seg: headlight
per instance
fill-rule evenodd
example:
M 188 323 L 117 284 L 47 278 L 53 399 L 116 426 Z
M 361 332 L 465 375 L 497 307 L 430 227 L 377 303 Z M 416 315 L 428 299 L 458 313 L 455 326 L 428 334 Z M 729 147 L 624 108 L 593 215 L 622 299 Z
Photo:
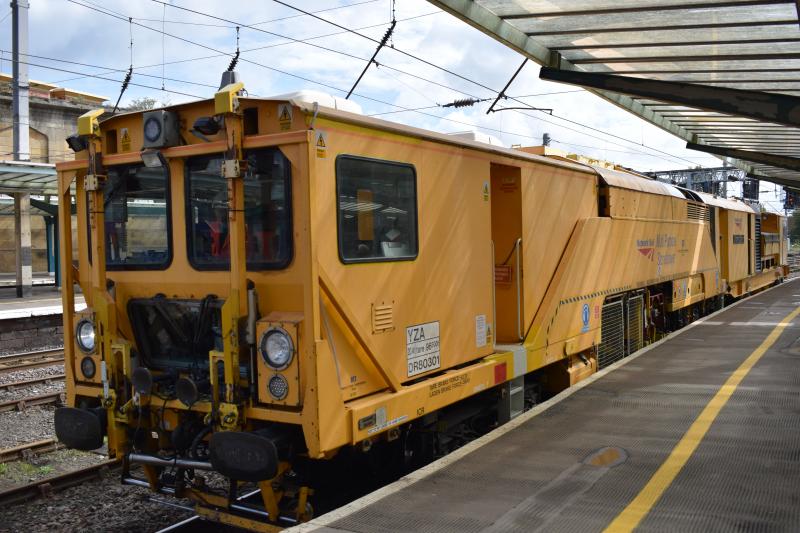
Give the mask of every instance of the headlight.
M 92 379 L 95 375 L 96 371 L 96 366 L 93 359 L 87 355 L 81 360 L 80 367 L 82 373 L 84 377 L 88 379 Z
M 156 117 L 149 117 L 144 125 L 144 133 L 145 137 L 149 142 L 153 143 L 159 140 L 161 133 L 161 125 Z
M 93 322 L 88 319 L 81 319 L 76 326 L 76 342 L 81 350 L 86 353 L 90 353 L 94 351 L 95 347 L 95 330 Z
M 264 333 L 261 339 L 260 346 L 260 352 L 266 364 L 275 370 L 282 370 L 288 367 L 291 362 L 294 351 L 293 343 L 288 333 L 283 328 L 272 328 Z
M 288 392 L 288 382 L 282 375 L 278 374 L 271 377 L 268 383 L 268 389 L 270 394 L 277 400 L 283 400 L 287 396 Z

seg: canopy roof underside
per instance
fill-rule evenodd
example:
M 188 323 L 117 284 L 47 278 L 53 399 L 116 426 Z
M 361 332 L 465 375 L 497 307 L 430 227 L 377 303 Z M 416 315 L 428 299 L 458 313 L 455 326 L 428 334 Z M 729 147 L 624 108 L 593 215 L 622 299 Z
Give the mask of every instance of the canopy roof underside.
M 0 194 L 28 193 L 35 194 L 57 194 L 58 190 L 55 165 L 50 164 L 0 160 Z
M 716 154 L 758 178 L 800 188 L 800 159 L 792 161 L 800 146 L 800 27 L 798 21 L 799 2 L 793 0 L 594 0 L 428 0 L 542 65 L 564 71 L 618 75 L 638 79 L 695 84 L 711 88 L 740 89 L 770 95 L 784 95 L 796 115 L 788 120 L 774 121 L 721 112 L 706 100 L 697 106 L 638 95 L 633 92 L 623 94 L 573 81 L 567 82 L 584 86 L 601 96 L 691 143 L 716 147 Z M 744 159 L 741 153 L 724 154 L 728 148 L 778 156 L 767 163 Z M 518 65 L 508 65 L 510 75 Z

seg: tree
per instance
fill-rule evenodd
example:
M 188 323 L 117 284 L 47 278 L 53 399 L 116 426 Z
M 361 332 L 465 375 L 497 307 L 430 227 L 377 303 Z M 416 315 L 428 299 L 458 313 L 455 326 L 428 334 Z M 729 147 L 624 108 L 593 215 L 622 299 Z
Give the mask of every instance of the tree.
M 155 98 L 144 96 L 144 97 L 132 99 L 127 107 L 127 111 L 149 110 L 154 108 L 158 102 Z
M 788 227 L 789 237 L 792 243 L 796 243 L 800 242 L 800 209 L 795 209 L 792 214 L 788 219 Z

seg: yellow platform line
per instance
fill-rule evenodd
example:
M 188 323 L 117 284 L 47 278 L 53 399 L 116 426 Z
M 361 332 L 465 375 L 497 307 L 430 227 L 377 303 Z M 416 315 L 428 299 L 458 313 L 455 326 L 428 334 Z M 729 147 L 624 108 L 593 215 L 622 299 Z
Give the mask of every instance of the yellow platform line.
M 669 456 L 639 493 L 628 505 L 608 526 L 604 531 L 616 533 L 633 531 L 647 515 L 668 488 L 695 451 L 723 407 L 752 368 L 778 339 L 788 323 L 800 315 L 800 306 L 784 318 L 769 334 L 764 340 L 730 376 L 709 402 L 672 451 Z

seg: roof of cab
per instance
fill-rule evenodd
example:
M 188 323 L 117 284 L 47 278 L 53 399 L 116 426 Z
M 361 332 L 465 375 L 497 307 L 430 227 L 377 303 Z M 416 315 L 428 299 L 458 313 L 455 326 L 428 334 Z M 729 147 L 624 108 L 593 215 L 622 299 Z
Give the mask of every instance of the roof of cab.
M 706 193 L 700 192 L 696 192 L 705 204 L 730 210 L 740 211 L 755 214 L 756 212 L 754 209 L 744 202 L 733 199 L 723 198 Z
M 648 178 L 638 176 L 632 173 L 591 165 L 594 169 L 609 186 L 649 193 L 675 197 L 685 199 L 685 196 L 677 187 Z

